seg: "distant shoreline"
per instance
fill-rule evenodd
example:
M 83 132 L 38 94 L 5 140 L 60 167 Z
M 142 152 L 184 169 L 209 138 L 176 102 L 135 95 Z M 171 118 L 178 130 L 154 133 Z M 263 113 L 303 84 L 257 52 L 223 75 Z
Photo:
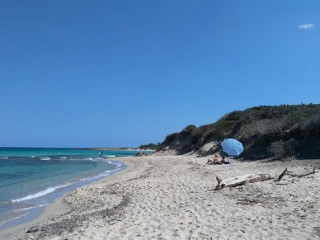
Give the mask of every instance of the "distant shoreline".
M 150 149 L 132 148 L 128 147 L 114 148 L 94 147 L 86 147 L 82 148 L 74 147 L 6 147 L 8 146 L 2 147 L 0 145 L 0 149 L 67 149 L 84 150 L 92 150 L 105 151 L 109 150 L 116 151 L 155 151 L 157 150 Z
M 90 150 L 107 151 L 109 150 L 114 151 L 150 151 L 154 152 L 156 150 L 148 149 L 132 148 L 128 148 L 122 147 L 124 148 L 76 148 L 74 149 L 81 150 Z

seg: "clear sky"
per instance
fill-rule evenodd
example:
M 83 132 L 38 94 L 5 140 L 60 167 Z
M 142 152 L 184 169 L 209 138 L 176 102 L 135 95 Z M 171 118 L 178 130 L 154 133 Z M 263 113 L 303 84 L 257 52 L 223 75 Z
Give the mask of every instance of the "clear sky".
M 214 122 L 227 113 L 259 105 L 267 105 L 320 103 L 320 0 L 250 0 L 217 1 L 211 0 L 138 0 L 103 0 L 99 1 L 65 0 L 29 0 L 0 0 L 0 146 L 39 147 L 116 147 L 129 146 L 136 147 L 142 144 L 162 142 L 168 134 L 180 131 L 189 124 L 201 125 Z

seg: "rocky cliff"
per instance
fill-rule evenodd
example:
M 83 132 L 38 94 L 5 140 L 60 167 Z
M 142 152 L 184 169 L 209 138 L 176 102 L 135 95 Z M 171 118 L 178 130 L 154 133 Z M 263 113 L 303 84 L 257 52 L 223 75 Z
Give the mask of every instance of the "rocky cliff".
M 300 105 L 260 106 L 247 109 L 243 111 L 235 111 L 225 115 L 221 119 L 214 123 L 197 127 L 193 125 L 188 126 L 180 132 L 171 134 L 166 137 L 165 141 L 161 143 L 158 151 L 165 150 L 175 150 L 179 154 L 194 152 L 202 156 L 222 151 L 220 144 L 225 138 L 235 138 L 243 143 L 244 147 L 244 152 L 238 157 L 244 159 L 262 159 L 267 158 L 282 159 L 291 157 L 308 159 L 315 158 L 320 158 L 320 104 L 313 104 L 305 105 Z

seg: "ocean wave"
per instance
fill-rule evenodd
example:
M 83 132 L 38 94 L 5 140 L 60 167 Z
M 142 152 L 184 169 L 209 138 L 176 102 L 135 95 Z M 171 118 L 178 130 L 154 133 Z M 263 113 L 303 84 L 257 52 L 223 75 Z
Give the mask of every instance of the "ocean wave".
M 108 162 L 108 163 L 117 167 L 118 168 L 124 165 L 120 162 L 118 161 L 112 161 L 110 160 L 106 162 Z
M 18 216 L 2 222 L 0 222 L 0 226 L 4 224 L 12 221 L 20 218 L 28 214 L 29 213 L 26 213 L 22 214 Z
M 24 208 L 13 210 L 13 212 L 17 212 L 24 211 L 36 208 L 42 207 L 47 205 L 50 203 L 45 203 L 47 204 L 41 204 L 36 206 L 32 206 L 30 207 Z
M 115 158 L 117 156 L 115 155 L 107 155 L 104 157 L 111 158 Z
M 110 170 L 105 171 L 95 176 L 87 178 L 83 178 L 79 180 L 82 181 L 86 181 L 97 180 L 104 177 L 109 176 L 111 173 L 116 172 L 122 170 L 122 168 L 120 168 L 124 165 L 120 163 L 111 162 L 113 161 L 108 161 L 108 163 L 116 166 L 116 169 Z
M 2 159 L 8 159 L 10 157 L 0 157 Z
M 94 161 L 102 159 L 100 158 L 88 157 L 90 158 L 85 158 L 82 160 L 90 161 Z
M 107 170 L 109 171 L 104 172 L 92 177 L 87 178 L 83 178 L 79 180 L 81 181 L 90 181 L 99 179 L 104 177 L 109 176 L 111 171 Z
M 40 160 L 44 161 L 48 161 L 52 159 L 49 157 L 40 157 Z
M 51 193 L 60 188 L 66 187 L 71 185 L 74 183 L 68 183 L 60 185 L 59 185 L 52 187 L 50 187 L 44 190 L 34 193 L 28 195 L 23 197 L 11 200 L 13 202 L 21 202 L 33 199 L 38 198 Z M 123 164 L 117 161 L 108 161 L 108 163 L 115 166 L 116 168 L 112 170 L 108 170 L 101 173 L 95 176 L 88 178 L 78 179 L 81 181 L 87 181 L 100 179 L 100 178 L 108 176 L 112 171 L 112 173 L 118 171 L 122 170 L 122 168 Z
M 67 184 L 63 185 L 59 185 L 54 187 L 50 187 L 42 191 L 40 191 L 36 193 L 27 195 L 27 196 L 21 198 L 10 200 L 13 202 L 20 202 L 29 200 L 37 198 L 48 194 L 53 192 L 57 189 L 69 186 L 71 184 Z

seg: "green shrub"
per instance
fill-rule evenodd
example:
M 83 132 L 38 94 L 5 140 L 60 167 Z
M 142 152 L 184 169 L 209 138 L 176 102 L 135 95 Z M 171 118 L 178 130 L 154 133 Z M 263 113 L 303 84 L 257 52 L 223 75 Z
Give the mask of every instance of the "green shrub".
M 195 125 L 189 125 L 182 130 L 184 131 L 191 131 L 197 128 L 196 127 Z
M 160 144 L 161 143 L 156 144 L 152 143 L 145 145 L 141 145 L 140 144 L 139 149 L 146 149 L 157 150 L 159 148 Z
M 214 124 L 213 123 L 213 128 L 218 131 L 224 132 L 228 132 L 232 131 L 232 130 L 236 124 L 238 122 L 233 120 L 231 121 L 221 120 L 219 121 Z

